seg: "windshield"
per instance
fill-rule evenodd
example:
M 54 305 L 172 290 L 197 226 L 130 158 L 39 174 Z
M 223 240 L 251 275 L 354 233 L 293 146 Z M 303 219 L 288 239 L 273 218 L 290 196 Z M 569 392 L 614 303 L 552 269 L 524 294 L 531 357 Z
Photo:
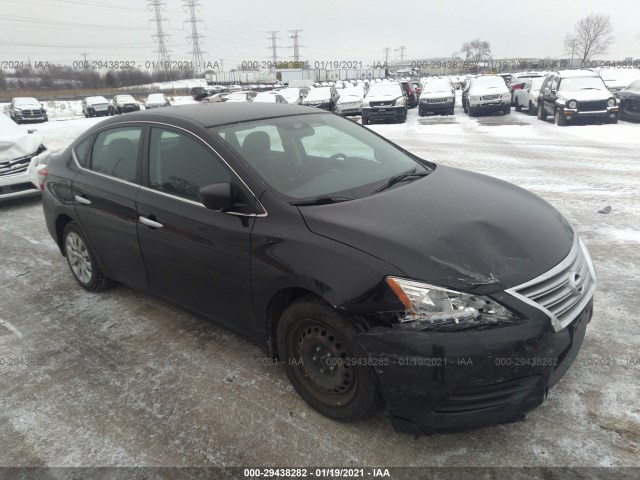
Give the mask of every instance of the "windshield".
M 397 97 L 403 95 L 402 90 L 399 84 L 395 83 L 374 83 L 370 88 L 367 94 L 367 97 L 374 96 L 392 96 Z
M 447 81 L 432 81 L 428 83 L 423 87 L 423 93 L 427 93 L 446 92 L 451 93 L 451 87 Z
M 238 154 L 252 170 L 276 191 L 290 200 L 308 199 L 332 195 L 351 198 L 358 198 L 370 195 L 391 177 L 414 169 L 419 173 L 429 172 L 432 166 L 427 162 L 422 163 L 411 155 L 351 121 L 332 114 L 312 114 L 290 116 L 211 128 L 224 142 Z
M 134 98 L 132 96 L 128 95 L 120 95 L 116 97 L 116 100 L 119 102 L 135 102 Z
M 350 86 L 352 87 L 347 87 L 341 92 L 341 96 L 350 96 L 363 97 L 364 95 L 364 89 L 360 86 Z
M 164 102 L 165 100 L 163 94 L 150 94 L 149 96 L 148 94 L 147 101 L 150 102 L 155 101 L 160 102 Z
M 311 89 L 309 93 L 306 97 L 307 100 L 311 100 L 316 99 L 320 100 L 323 99 L 327 99 L 331 97 L 331 87 L 322 87 L 318 88 Z
M 17 105 L 39 105 L 39 103 L 36 98 L 26 97 L 19 97 L 14 99 L 14 104 Z
M 245 93 L 233 93 L 229 95 L 228 100 L 247 100 L 247 94 Z
M 479 77 L 475 79 L 472 85 L 472 88 L 491 88 L 506 87 L 505 81 L 501 77 L 493 76 L 489 76 L 485 77 Z
M 563 78 L 560 83 L 559 90 L 562 91 L 572 90 L 593 89 L 606 89 L 602 79 L 598 76 L 593 77 L 575 77 Z
M 86 99 L 86 103 L 89 104 L 97 104 L 108 103 L 108 101 L 103 97 L 99 96 L 95 96 L 93 97 L 89 97 Z

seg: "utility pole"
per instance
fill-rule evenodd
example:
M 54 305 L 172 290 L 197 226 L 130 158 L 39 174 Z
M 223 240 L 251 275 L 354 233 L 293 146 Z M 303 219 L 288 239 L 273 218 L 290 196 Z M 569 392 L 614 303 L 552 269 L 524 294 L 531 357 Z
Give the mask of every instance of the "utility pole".
M 202 5 L 199 0 L 182 0 L 183 6 L 183 10 L 189 15 L 189 19 L 182 22 L 190 24 L 191 34 L 190 36 L 185 37 L 188 43 L 190 43 L 192 47 L 191 52 L 195 73 L 199 73 L 204 62 L 203 55 L 205 52 L 202 51 L 200 45 L 200 40 L 206 38 L 198 33 L 198 24 L 204 21 L 197 19 L 197 12 L 201 10 Z
M 166 8 L 166 3 L 161 0 L 149 0 L 147 5 L 149 9 L 154 15 L 148 22 L 155 22 L 156 33 L 150 36 L 158 45 L 156 52 L 158 55 L 159 69 L 168 64 L 170 59 L 167 47 L 167 41 L 171 35 L 164 33 L 164 21 L 168 22 L 167 18 L 163 16 L 163 12 Z
M 398 48 L 400 51 L 400 61 L 403 61 L 404 59 L 404 52 L 407 47 L 405 46 L 407 45 L 402 45 L 404 46 L 399 46 Z
M 224 72 L 224 60 L 222 59 L 220 59 L 220 69 L 223 74 Z
M 301 46 L 300 44 L 299 46 L 299 32 L 304 31 L 302 30 L 290 30 L 289 33 L 290 31 L 293 35 L 292 36 L 288 37 L 293 39 L 293 49 L 294 51 L 293 56 L 294 62 L 299 62 L 300 60 L 300 54 L 299 50 Z
M 271 40 L 271 46 L 266 48 L 270 48 L 272 51 L 272 66 L 274 71 L 275 71 L 277 62 L 277 40 L 280 38 L 277 35 L 278 31 L 270 31 L 266 33 L 270 33 L 272 35 L 271 36 L 267 38 Z
M 83 55 L 84 61 L 84 65 L 87 65 L 87 56 L 90 54 L 85 52 L 81 53 L 82 57 Z M 30 59 L 29 62 L 30 64 Z
M 390 47 L 386 47 L 382 50 L 384 50 L 385 56 L 385 63 L 389 64 L 388 63 L 388 62 Z

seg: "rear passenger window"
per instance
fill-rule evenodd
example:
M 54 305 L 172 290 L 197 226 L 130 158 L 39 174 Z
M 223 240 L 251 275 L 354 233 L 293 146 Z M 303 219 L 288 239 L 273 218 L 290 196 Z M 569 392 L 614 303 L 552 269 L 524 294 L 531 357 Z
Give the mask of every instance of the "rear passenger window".
M 154 189 L 199 202 L 199 188 L 221 182 L 229 182 L 231 178 L 229 171 L 224 167 L 220 159 L 214 156 L 212 152 L 191 138 L 183 134 L 159 128 L 152 128 L 149 155 L 149 186 Z
M 142 131 L 141 127 L 121 127 L 104 131 L 98 134 L 92 150 L 90 169 L 96 172 L 111 176 L 135 183 L 136 179 L 138 152 L 141 139 Z
M 89 152 L 94 136 L 92 135 L 87 138 L 76 145 L 74 149 L 75 157 L 76 155 L 77 160 L 81 166 L 85 167 L 87 165 L 89 158 Z

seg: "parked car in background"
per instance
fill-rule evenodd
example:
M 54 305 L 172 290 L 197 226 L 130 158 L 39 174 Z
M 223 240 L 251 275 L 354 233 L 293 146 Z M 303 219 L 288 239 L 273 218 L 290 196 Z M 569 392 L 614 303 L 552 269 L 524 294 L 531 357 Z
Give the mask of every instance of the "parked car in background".
M 380 83 L 373 83 L 370 87 L 363 101 L 361 109 L 362 113 L 362 124 L 366 125 L 373 121 L 384 120 L 391 120 L 400 123 L 405 123 L 407 116 L 407 96 L 406 92 L 398 82 L 382 82 Z
M 502 77 L 495 75 L 485 75 L 475 78 L 471 83 L 467 95 L 467 107 L 468 115 L 471 117 L 481 113 L 495 113 L 500 112 L 504 114 L 511 114 L 511 95 Z
M 509 84 L 508 87 L 511 93 L 512 105 L 515 106 L 515 92 L 523 88 L 525 84 L 529 79 L 536 78 L 542 78 L 545 76 L 541 73 L 537 72 L 521 72 L 513 75 Z
M 253 91 L 236 91 L 238 92 L 233 92 L 227 97 L 226 102 L 232 102 L 230 103 L 241 102 L 248 102 L 252 101 L 257 96 L 257 92 Z
M 190 92 L 191 95 L 194 100 L 199 101 L 203 100 L 205 98 L 211 94 L 214 93 L 214 90 L 208 89 L 202 86 L 196 86 L 198 87 L 193 87 Z
M 275 92 L 269 91 L 267 92 L 263 92 L 259 93 L 253 98 L 253 102 L 262 103 L 281 103 L 288 104 L 287 100 L 283 96 Z
M 115 108 L 105 97 L 101 96 L 91 96 L 85 98 L 82 102 L 82 107 L 83 113 L 86 118 L 98 116 L 109 116 L 115 114 Z
M 115 113 L 119 114 L 136 111 L 140 111 L 140 103 L 136 100 L 130 95 L 127 94 L 123 95 L 117 95 L 113 97 L 113 106 L 115 110 Z
M 44 107 L 36 98 L 30 97 L 17 97 L 12 99 L 11 103 L 7 108 L 8 115 L 14 122 L 18 124 L 31 121 L 48 122 L 48 115 Z
M 40 193 L 38 172 L 47 165 L 51 152 L 44 146 L 42 136 L 35 133 L 27 133 L 6 115 L 0 113 L 0 200 L 28 196 Z
M 525 107 L 528 111 L 529 115 L 535 115 L 537 111 L 538 98 L 541 87 L 545 77 L 537 77 L 535 78 L 531 78 L 525 82 L 524 86 L 520 89 L 516 89 L 513 93 L 515 97 L 514 100 L 514 104 L 516 111 L 520 112 Z
M 206 102 L 215 103 L 222 102 L 226 101 L 231 93 L 229 92 L 225 92 L 227 93 L 217 93 L 209 97 L 204 98 L 203 101 Z
M 454 114 L 455 100 L 455 90 L 452 91 L 449 79 L 436 79 L 425 84 L 419 100 L 419 115 L 424 116 L 433 113 L 452 115 Z
M 502 78 L 504 80 L 506 87 L 507 85 L 508 87 L 511 82 L 513 75 L 514 74 L 508 73 L 499 73 L 498 76 Z
M 607 88 L 602 79 L 597 73 L 590 70 L 565 70 L 550 73 L 546 76 L 539 94 L 537 110 L 539 120 L 546 120 L 548 115 L 552 115 L 557 126 L 564 126 L 576 119 L 605 121 L 609 123 L 617 123 L 619 112 L 618 101 Z
M 619 105 L 621 117 L 627 120 L 631 120 L 640 121 L 640 80 L 636 80 L 632 84 L 618 92 Z
M 424 160 L 350 120 L 316 109 L 287 105 L 223 103 L 212 109 L 194 105 L 135 113 L 126 118 L 113 117 L 84 132 L 48 164 L 43 183 L 43 211 L 47 230 L 69 265 L 70 274 L 82 289 L 96 293 L 117 281 L 173 301 L 253 341 L 271 361 L 277 359 L 296 392 L 316 411 L 334 420 L 353 421 L 373 415 L 384 402 L 395 430 L 416 435 L 465 430 L 522 420 L 524 415 L 541 404 L 578 355 L 592 315 L 597 279 L 588 250 L 570 223 L 546 201 L 525 190 L 501 180 Z M 270 409 L 274 399 L 258 395 L 251 400 L 260 408 Z M 236 390 L 219 391 L 233 401 Z M 130 294 L 120 289 L 111 298 Z
M 599 74 L 609 91 L 616 96 L 620 90 L 623 90 L 636 80 L 640 80 L 640 69 L 632 68 L 603 68 L 598 71 Z
M 164 93 L 154 93 L 148 95 L 145 104 L 145 108 L 148 109 L 164 107 L 171 105 L 169 100 Z
M 308 89 L 303 90 L 303 89 L 296 87 L 288 87 L 278 91 L 278 93 L 284 97 L 287 101 L 287 103 L 292 104 L 299 104 L 302 102 L 302 98 L 307 94 L 305 93 Z
M 327 86 L 321 86 L 310 90 L 308 94 L 302 99 L 301 104 L 307 106 L 320 108 L 326 110 L 333 111 L 336 103 L 339 97 L 337 90 L 333 87 Z
M 399 81 L 401 87 L 406 94 L 407 98 L 407 108 L 414 108 L 417 104 L 417 97 L 415 91 L 411 82 L 407 81 Z
M 360 115 L 362 105 L 365 95 L 364 89 L 362 85 L 357 85 L 344 88 L 341 92 L 338 100 L 336 103 L 334 112 L 337 114 L 346 116 L 351 115 Z

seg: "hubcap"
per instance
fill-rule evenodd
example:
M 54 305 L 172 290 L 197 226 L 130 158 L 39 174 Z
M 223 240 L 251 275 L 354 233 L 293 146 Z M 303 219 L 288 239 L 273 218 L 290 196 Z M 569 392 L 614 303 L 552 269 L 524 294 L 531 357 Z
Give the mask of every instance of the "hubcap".
M 74 274 L 79 281 L 84 284 L 89 284 L 92 277 L 92 269 L 91 262 L 88 251 L 82 239 L 75 232 L 71 232 L 67 235 L 65 244 L 68 261 L 71 269 Z
M 296 337 L 291 339 L 296 343 L 297 356 L 301 361 L 299 367 L 295 369 L 297 374 L 307 385 L 311 386 L 310 392 L 319 400 L 326 404 L 333 405 L 344 405 L 354 397 L 356 390 L 356 370 L 353 357 L 347 349 L 344 343 L 333 330 L 317 322 L 307 321 L 296 332 Z

